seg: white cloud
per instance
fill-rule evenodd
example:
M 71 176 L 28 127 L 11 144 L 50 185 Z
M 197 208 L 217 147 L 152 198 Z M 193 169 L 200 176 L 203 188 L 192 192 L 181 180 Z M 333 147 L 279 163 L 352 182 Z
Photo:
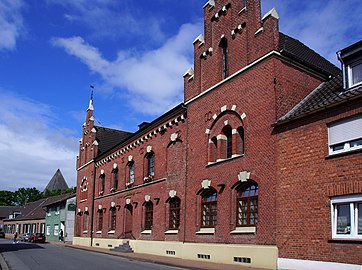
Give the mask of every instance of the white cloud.
M 23 19 L 21 13 L 24 4 L 22 0 L 2 0 L 0 3 L 0 50 L 11 50 L 16 48 L 16 42 L 17 38 L 21 35 L 21 31 L 23 30 Z
M 67 53 L 80 59 L 93 72 L 100 74 L 107 85 L 117 89 L 126 89 L 127 99 L 136 111 L 151 114 L 159 114 L 164 112 L 171 107 L 182 101 L 183 93 L 183 82 L 182 75 L 189 67 L 193 66 L 192 61 L 193 56 L 192 51 L 192 42 L 199 33 L 202 28 L 201 23 L 197 24 L 188 24 L 182 25 L 177 35 L 171 38 L 161 47 L 155 50 L 142 53 L 127 51 L 122 51 L 118 53 L 117 59 L 113 61 L 109 61 L 104 58 L 98 49 L 85 42 L 83 38 L 79 37 L 65 38 L 52 38 L 53 45 L 64 48 Z
M 74 186 L 76 181 L 75 176 L 75 160 L 78 148 L 78 140 L 73 136 L 70 130 L 58 128 L 56 125 L 56 119 L 50 107 L 44 104 L 27 99 L 2 90 L 0 90 L 1 95 L 0 104 L 0 158 L 1 162 L 0 171 L 0 185 L 2 190 L 16 190 L 21 187 L 37 187 L 41 192 L 59 167 L 69 186 Z

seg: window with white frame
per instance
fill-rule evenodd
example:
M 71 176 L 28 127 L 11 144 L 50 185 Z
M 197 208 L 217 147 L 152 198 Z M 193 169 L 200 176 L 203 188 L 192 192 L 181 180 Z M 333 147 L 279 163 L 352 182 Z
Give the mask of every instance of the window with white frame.
M 348 81 L 349 87 L 353 87 L 354 86 L 362 83 L 362 59 L 359 59 L 359 60 L 352 63 L 348 65 Z
M 50 235 L 51 228 L 50 225 L 47 225 L 46 228 L 46 235 Z
M 362 149 L 362 114 L 352 117 L 333 123 L 328 126 L 328 134 L 329 154 L 331 155 L 351 151 L 359 149 Z
M 59 233 L 59 225 L 54 225 L 54 234 L 56 237 Z
M 333 197 L 331 200 L 331 207 L 332 229 L 332 238 L 337 239 L 362 239 L 362 193 L 357 195 L 352 195 L 340 197 Z

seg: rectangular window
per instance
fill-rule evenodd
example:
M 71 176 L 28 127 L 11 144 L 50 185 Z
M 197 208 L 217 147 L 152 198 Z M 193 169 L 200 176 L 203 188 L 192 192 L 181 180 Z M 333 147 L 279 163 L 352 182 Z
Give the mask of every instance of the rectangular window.
M 97 213 L 98 215 L 97 230 L 98 231 L 102 231 L 103 223 L 103 211 L 101 210 Z
M 111 208 L 110 211 L 110 225 L 109 230 L 115 230 L 116 228 L 116 208 Z
M 50 231 L 51 231 L 50 225 L 47 225 L 46 228 L 46 235 L 50 235 Z
M 54 225 L 54 234 L 56 237 L 59 233 L 59 225 Z
M 347 119 L 333 123 L 328 126 L 328 135 L 329 153 L 330 155 L 347 152 L 359 149 L 362 149 L 362 115 L 356 115 L 358 116 L 351 117 Z
M 358 194 L 360 195 L 355 195 L 339 197 L 335 197 L 331 199 L 331 206 L 332 228 L 332 237 L 335 239 L 362 239 L 362 194 Z
M 360 60 L 353 63 L 348 66 L 349 88 L 350 87 L 352 87 L 361 83 L 362 83 L 362 60 Z

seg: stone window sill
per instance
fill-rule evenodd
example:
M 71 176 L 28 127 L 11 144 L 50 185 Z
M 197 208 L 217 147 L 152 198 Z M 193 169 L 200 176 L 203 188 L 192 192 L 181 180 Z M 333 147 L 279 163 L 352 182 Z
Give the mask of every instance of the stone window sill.
M 166 232 L 165 230 L 165 234 L 178 234 L 178 230 L 167 230 Z
M 101 234 L 103 232 L 101 231 L 96 231 L 96 234 Z
M 255 234 L 256 232 L 256 227 L 236 227 L 232 232 L 231 230 L 230 234 Z
M 215 228 L 200 228 L 200 230 L 196 232 L 197 235 L 208 234 L 214 234 L 215 232 Z
M 111 230 L 107 232 L 109 233 L 107 234 L 115 234 L 115 230 Z
M 140 233 L 142 234 L 151 234 L 152 231 L 150 230 L 145 230 Z

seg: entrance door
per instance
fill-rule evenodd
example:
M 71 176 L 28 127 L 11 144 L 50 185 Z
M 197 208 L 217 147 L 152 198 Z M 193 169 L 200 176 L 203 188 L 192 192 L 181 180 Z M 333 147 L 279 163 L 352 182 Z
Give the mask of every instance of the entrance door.
M 133 226 L 132 222 L 133 218 L 132 217 L 133 213 L 133 209 L 131 204 L 129 204 L 125 206 L 125 227 L 124 234 L 126 239 L 133 239 L 132 230 L 132 226 Z

